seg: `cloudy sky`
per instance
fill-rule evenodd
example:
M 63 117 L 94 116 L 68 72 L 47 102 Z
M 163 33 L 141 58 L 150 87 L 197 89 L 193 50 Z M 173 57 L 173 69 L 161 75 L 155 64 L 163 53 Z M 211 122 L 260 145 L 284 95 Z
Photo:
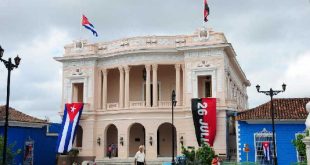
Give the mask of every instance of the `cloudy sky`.
M 155 0 L 65 0 L 29 0 L 25 1 L 11 0 L 1 0 L 0 7 L 0 44 L 5 50 L 4 58 L 15 57 L 18 53 L 22 59 L 20 67 L 12 72 L 11 91 L 11 106 L 23 112 L 43 119 L 46 115 L 53 121 L 61 121 L 57 113 L 60 109 L 61 93 L 61 64 L 53 60 L 54 57 L 63 55 L 63 46 L 73 41 L 81 38 L 90 40 L 91 42 L 106 41 L 127 37 L 143 35 L 159 35 L 190 34 L 203 25 L 202 17 L 203 0 L 167 0 L 163 1 Z M 277 97 L 310 97 L 310 0 L 209 0 L 210 14 L 207 26 L 215 31 L 223 31 L 237 53 L 237 58 L 252 85 L 248 90 L 250 108 L 257 106 L 269 100 L 268 96 L 255 92 L 255 85 L 260 84 L 262 90 L 271 88 L 280 89 L 283 82 L 287 83 L 287 91 L 278 95 Z M 99 34 L 99 38 L 94 38 L 89 32 L 81 28 L 80 23 L 82 13 L 86 15 L 95 26 Z M 0 104 L 5 104 L 7 71 L 1 63 L 0 68 Z

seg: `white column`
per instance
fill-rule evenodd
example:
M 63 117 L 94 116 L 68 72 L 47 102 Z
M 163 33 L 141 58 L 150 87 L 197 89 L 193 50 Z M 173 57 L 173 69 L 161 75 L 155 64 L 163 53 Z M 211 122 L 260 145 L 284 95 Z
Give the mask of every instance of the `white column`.
M 123 102 L 124 104 L 124 72 L 123 67 L 119 67 L 119 69 L 118 67 L 120 75 L 119 82 L 119 86 L 120 84 L 119 89 L 119 107 L 122 108 L 124 107 Z
M 152 66 L 153 74 L 153 107 L 157 107 L 158 105 L 158 94 L 157 83 L 158 85 L 157 78 L 157 70 L 158 66 L 157 64 L 153 64 Z
M 125 66 L 124 68 L 125 72 L 125 108 L 129 108 L 129 74 L 130 68 L 129 66 Z
M 175 64 L 176 78 L 176 83 L 175 81 L 176 85 L 176 98 L 177 104 L 179 107 L 180 103 L 180 64 Z
M 151 104 L 150 89 L 150 83 L 151 79 L 150 76 L 151 66 L 149 65 L 145 65 L 146 73 L 146 107 L 150 107 L 151 106 L 150 102 Z
M 185 68 L 185 64 L 180 65 L 182 66 L 182 72 L 183 70 L 182 74 L 183 72 L 182 78 L 183 76 L 183 106 L 187 105 L 186 104 L 186 77 L 185 73 L 186 75 Z
M 102 92 L 102 109 L 106 109 L 107 101 L 107 80 L 108 76 L 107 78 L 108 73 L 107 69 L 103 69 L 102 72 L 103 79 Z

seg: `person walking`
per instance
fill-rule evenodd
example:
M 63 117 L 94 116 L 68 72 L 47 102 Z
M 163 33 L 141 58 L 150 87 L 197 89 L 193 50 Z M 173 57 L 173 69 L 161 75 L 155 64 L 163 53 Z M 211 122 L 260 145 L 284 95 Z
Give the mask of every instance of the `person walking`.
M 136 154 L 135 156 L 135 160 L 134 164 L 137 165 L 146 165 L 145 160 L 144 146 L 142 144 L 141 146 L 140 144 L 139 149 Z

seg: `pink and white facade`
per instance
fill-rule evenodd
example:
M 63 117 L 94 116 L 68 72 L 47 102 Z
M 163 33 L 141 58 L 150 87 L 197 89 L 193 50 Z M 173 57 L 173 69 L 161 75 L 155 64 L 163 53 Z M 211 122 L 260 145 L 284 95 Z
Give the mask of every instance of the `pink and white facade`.
M 79 156 L 88 156 L 95 157 L 96 161 L 107 161 L 107 147 L 112 144 L 117 147 L 117 151 L 114 155 L 113 160 L 131 160 L 140 145 L 145 145 L 146 153 L 146 159 L 150 161 L 164 159 L 172 156 L 171 137 L 171 92 L 175 89 L 177 103 L 174 112 L 176 155 L 181 153 L 181 145 L 197 147 L 197 144 L 191 111 L 191 99 L 199 97 L 212 97 L 217 98 L 217 133 L 214 148 L 218 154 L 229 155 L 235 148 L 236 141 L 234 133 L 233 118 L 228 115 L 232 112 L 247 109 L 247 88 L 250 84 L 238 63 L 232 45 L 228 43 L 223 33 L 215 32 L 211 30 L 199 29 L 194 34 L 188 35 L 166 36 L 149 36 L 126 38 L 109 42 L 89 43 L 85 41 L 78 41 L 65 46 L 65 52 L 63 57 L 54 58 L 63 63 L 62 103 L 81 101 L 85 103 L 84 109 L 81 119 L 79 132 L 77 136 L 76 145 L 80 150 Z

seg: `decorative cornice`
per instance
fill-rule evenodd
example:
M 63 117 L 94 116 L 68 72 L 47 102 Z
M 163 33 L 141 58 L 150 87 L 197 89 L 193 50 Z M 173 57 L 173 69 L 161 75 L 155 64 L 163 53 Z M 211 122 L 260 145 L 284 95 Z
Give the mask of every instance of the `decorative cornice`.
M 137 37 L 125 38 L 118 40 L 107 42 L 102 42 L 91 44 L 87 40 L 79 41 L 74 41 L 74 43 L 65 46 L 65 52 L 64 57 L 68 57 L 73 58 L 82 56 L 87 57 L 96 56 L 101 57 L 105 57 L 110 56 L 114 54 L 119 54 L 122 52 L 129 53 L 127 52 L 144 51 L 153 51 L 158 52 L 158 50 L 170 50 L 187 49 L 192 47 L 213 45 L 223 43 L 228 43 L 223 33 L 219 32 L 215 32 L 209 29 L 203 28 L 199 28 L 194 34 L 188 35 L 164 36 L 145 36 Z M 54 58 L 59 61 L 66 59 L 64 58 Z

